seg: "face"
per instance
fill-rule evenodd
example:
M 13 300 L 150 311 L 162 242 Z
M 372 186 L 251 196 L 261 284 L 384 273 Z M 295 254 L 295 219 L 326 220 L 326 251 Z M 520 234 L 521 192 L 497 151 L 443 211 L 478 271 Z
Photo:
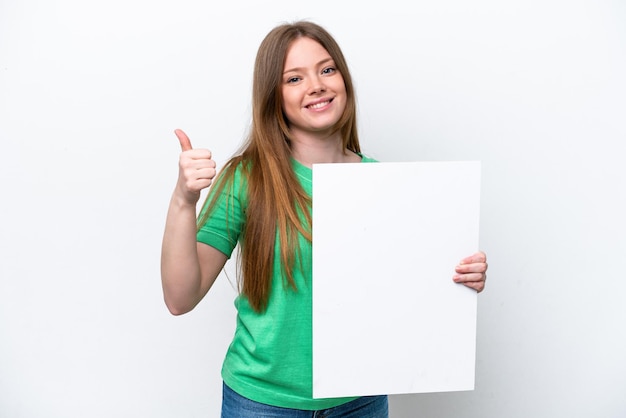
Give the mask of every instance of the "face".
M 306 37 L 301 37 L 292 42 L 287 52 L 282 81 L 282 93 L 283 99 L 282 106 L 288 120 L 291 132 L 296 138 L 301 135 L 328 135 L 343 114 L 346 104 L 346 91 L 343 78 L 330 55 L 318 42 Z

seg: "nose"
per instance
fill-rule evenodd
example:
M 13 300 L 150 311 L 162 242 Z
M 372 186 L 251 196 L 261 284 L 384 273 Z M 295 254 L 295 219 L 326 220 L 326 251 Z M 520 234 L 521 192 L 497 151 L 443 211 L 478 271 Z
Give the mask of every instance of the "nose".
M 323 77 L 317 76 L 310 78 L 309 95 L 313 95 L 325 92 L 326 88 L 322 78 Z

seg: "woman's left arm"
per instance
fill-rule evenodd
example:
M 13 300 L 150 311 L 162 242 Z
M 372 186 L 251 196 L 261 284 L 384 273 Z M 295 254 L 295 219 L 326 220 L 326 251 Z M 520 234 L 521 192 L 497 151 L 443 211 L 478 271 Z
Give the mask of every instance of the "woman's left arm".
M 463 259 L 455 268 L 456 273 L 453 277 L 454 282 L 462 284 L 479 292 L 483 291 L 485 287 L 486 273 L 488 267 L 486 254 L 481 251 Z

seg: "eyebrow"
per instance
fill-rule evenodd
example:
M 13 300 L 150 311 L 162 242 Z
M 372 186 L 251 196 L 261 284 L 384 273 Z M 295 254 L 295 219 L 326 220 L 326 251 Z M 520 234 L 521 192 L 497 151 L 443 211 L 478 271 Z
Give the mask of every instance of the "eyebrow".
M 328 57 L 316 63 L 316 66 L 318 66 L 327 62 L 332 61 L 333 61 L 333 58 L 332 57 Z M 284 71 L 283 74 L 285 74 L 291 72 L 297 72 L 303 69 L 301 68 L 303 67 L 294 67 L 296 68 L 289 69 Z

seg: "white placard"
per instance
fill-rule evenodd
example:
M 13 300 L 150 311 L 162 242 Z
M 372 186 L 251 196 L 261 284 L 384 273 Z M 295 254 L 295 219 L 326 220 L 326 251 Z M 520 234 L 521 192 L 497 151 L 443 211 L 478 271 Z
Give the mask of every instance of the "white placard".
M 423 162 L 336 164 L 317 164 L 313 166 L 313 396 L 317 398 L 351 396 L 472 390 L 474 386 L 477 296 L 475 291 L 453 282 L 454 268 L 460 260 L 478 250 L 480 191 L 480 162 Z

